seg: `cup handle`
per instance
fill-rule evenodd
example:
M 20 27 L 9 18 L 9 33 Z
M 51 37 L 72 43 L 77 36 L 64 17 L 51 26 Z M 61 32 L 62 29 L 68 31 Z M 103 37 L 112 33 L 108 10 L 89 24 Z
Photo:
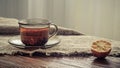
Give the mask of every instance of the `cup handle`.
M 53 25 L 55 30 L 54 30 L 52 34 L 51 32 L 51 35 L 47 38 L 51 38 L 51 37 L 56 35 L 58 31 L 58 29 L 57 25 L 56 25 L 52 23 L 51 22 L 49 28 L 52 24 Z

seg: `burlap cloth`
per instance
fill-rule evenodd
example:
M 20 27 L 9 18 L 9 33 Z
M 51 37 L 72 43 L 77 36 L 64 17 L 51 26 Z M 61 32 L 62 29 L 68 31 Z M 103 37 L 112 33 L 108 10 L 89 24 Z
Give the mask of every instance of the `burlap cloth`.
M 1 36 L 0 34 L 0 55 L 6 55 L 4 54 L 11 55 L 27 55 L 34 56 L 32 55 L 43 56 L 90 56 L 92 55 L 91 52 L 90 48 L 93 41 L 100 40 L 104 40 L 109 41 L 112 45 L 112 50 L 110 54 L 109 55 L 109 56 L 113 56 L 120 57 L 120 41 L 111 40 L 111 39 L 104 38 L 93 36 L 89 36 L 81 34 L 81 33 L 70 29 L 59 27 L 58 35 L 57 36 L 61 41 L 60 43 L 55 46 L 51 48 L 45 49 L 37 49 L 33 50 L 21 49 L 15 47 L 8 43 L 8 39 L 9 39 L 17 35 L 18 34 L 19 36 L 19 33 L 17 21 L 18 20 L 14 19 L 14 22 L 10 23 L 9 20 L 7 23 L 13 24 L 11 25 L 6 25 L 3 23 L 0 22 L 0 26 L 3 26 L 1 27 L 0 28 L 1 31 L 0 32 Z M 1 30 L 3 29 L 4 31 Z M 4 26 L 2 25 L 4 24 Z

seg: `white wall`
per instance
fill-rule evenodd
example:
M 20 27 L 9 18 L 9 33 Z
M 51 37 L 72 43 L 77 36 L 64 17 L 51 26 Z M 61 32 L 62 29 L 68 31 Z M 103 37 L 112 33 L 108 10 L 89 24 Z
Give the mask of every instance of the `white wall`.
M 28 13 L 27 15 L 28 11 L 28 4 L 27 6 L 28 2 L 27 0 L 0 0 L 0 16 L 5 17 L 11 17 L 20 19 L 28 17 Z
M 119 31 L 120 27 L 120 0 L 66 0 L 66 23 L 67 25 L 65 26 L 76 29 L 86 34 L 100 36 L 109 38 L 117 40 L 120 40 L 120 29 Z
M 55 24 L 66 27 L 78 30 L 79 31 L 88 35 L 92 35 L 104 37 L 113 39 L 118 40 L 120 40 L 120 5 L 120 0 L 0 0 L 0 16 L 9 17 L 14 17 L 19 19 L 26 18 L 30 18 L 39 17 L 46 18 L 52 20 Z

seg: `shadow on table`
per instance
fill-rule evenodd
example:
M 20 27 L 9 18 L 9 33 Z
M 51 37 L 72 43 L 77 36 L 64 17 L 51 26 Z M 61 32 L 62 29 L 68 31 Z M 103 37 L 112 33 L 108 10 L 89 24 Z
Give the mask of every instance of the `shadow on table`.
M 110 67 L 111 64 L 109 60 L 105 58 L 95 58 L 92 63 L 93 66 L 91 67 L 98 67 L 96 66 L 101 67 Z

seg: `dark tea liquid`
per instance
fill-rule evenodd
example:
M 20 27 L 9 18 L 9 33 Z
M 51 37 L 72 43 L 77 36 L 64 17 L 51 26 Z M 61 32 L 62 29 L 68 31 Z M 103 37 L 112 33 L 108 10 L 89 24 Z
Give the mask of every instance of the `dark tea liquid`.
M 20 27 L 21 41 L 27 46 L 41 46 L 45 44 L 48 40 L 48 34 L 49 28 L 28 28 Z

